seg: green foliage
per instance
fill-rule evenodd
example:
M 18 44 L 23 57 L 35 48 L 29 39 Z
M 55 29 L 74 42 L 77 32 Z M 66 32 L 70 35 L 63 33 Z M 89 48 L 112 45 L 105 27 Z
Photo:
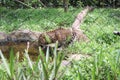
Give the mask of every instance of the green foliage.
M 16 59 L 15 61 L 15 56 L 12 54 L 14 54 L 12 49 L 11 51 L 10 54 L 10 61 L 8 62 L 5 58 L 2 52 L 0 50 L 0 54 L 2 61 L 1 59 L 0 71 L 1 69 L 0 73 L 1 75 L 0 74 L 0 79 L 9 80 L 17 80 L 15 79 L 22 80 L 30 79 L 34 80 L 32 79 L 47 80 L 53 80 L 59 78 L 60 74 L 59 76 L 58 73 L 60 66 L 61 62 L 63 59 L 64 55 L 60 53 L 57 52 L 57 44 L 59 43 L 56 43 L 56 46 L 53 53 L 54 57 L 53 56 L 53 60 L 51 63 L 49 53 L 49 47 L 47 50 L 46 57 L 45 55 L 40 48 L 40 55 L 38 56 L 38 60 L 35 62 L 31 61 L 31 60 L 28 54 L 28 50 L 25 50 L 24 57 L 24 61 L 20 62 L 19 63 Z
M 18 0 L 20 1 L 14 0 L 0 0 L 0 4 L 2 4 L 0 6 L 10 8 L 14 8 L 12 9 L 17 8 L 32 8 L 33 6 L 33 8 L 48 7 L 62 7 L 64 4 L 63 5 L 64 1 L 62 0 L 39 0 L 41 1 L 37 0 Z M 106 7 L 119 7 L 120 5 L 120 1 L 118 0 L 66 0 L 68 5 L 75 7 L 79 7 L 83 6 L 81 7 L 89 5 L 90 6 L 104 7 L 108 6 Z
M 41 3 L 37 0 L 0 0 L 0 4 L 2 4 L 0 6 L 8 8 L 16 9 L 19 8 L 32 8 L 32 7 L 36 8 L 41 7 Z
M 45 56 L 43 53 L 40 53 L 41 56 L 39 56 L 37 61 L 34 64 L 29 58 L 26 51 L 26 57 L 24 61 L 19 63 L 17 60 L 13 60 L 14 57 L 12 55 L 14 54 L 11 54 L 10 63 L 7 62 L 3 56 L 1 52 L 0 53 L 2 61 L 0 65 L 0 78 L 4 80 L 10 79 L 14 79 L 19 78 L 20 80 L 29 79 L 33 80 L 36 79 L 49 79 L 60 78 L 59 73 L 63 72 L 62 71 L 62 70 L 58 68 L 62 67 L 65 74 L 61 73 L 63 74 L 62 80 L 114 80 L 119 80 L 120 78 L 120 40 L 119 42 L 120 37 L 115 35 L 113 35 L 113 31 L 116 30 L 120 31 L 120 21 L 119 17 L 120 9 L 116 9 L 104 8 L 102 9 L 98 8 L 100 9 L 95 9 L 93 12 L 89 13 L 84 22 L 80 27 L 88 37 L 91 41 L 87 43 L 81 42 L 83 43 L 75 42 L 76 43 L 70 45 L 61 53 L 66 54 L 75 53 L 82 54 L 86 54 L 90 55 L 90 58 L 84 59 L 77 61 L 72 60 L 72 61 L 71 65 L 64 68 L 63 66 L 60 67 L 61 62 L 63 57 L 59 54 L 57 54 L 56 49 L 55 47 L 55 51 L 51 52 L 54 53 L 53 63 L 50 60 L 49 48 L 48 48 Z M 64 12 L 62 8 L 55 9 L 51 8 L 43 9 L 45 8 L 39 9 L 23 9 L 13 10 L 2 8 L 0 8 L 0 12 L 1 18 L 0 23 L 0 30 L 3 31 L 10 32 L 14 30 L 15 29 L 29 29 L 37 31 L 46 31 L 60 27 L 60 26 L 65 27 L 70 27 L 72 24 L 77 13 L 81 11 L 81 9 L 77 9 L 71 6 L 68 13 L 62 13 Z M 14 67 L 11 66 L 14 65 Z
M 69 13 L 64 13 L 64 12 L 61 8 L 57 9 L 52 8 L 54 9 L 24 9 L 12 10 L 1 8 L 0 9 L 1 9 L 0 12 L 1 17 L 0 24 L 1 22 L 0 27 L 1 25 L 0 29 L 1 31 L 4 30 L 7 32 L 8 32 L 18 29 L 30 29 L 38 31 L 50 30 L 55 28 L 56 26 L 60 27 L 58 26 L 65 26 L 65 27 L 69 25 L 73 22 L 74 17 L 71 17 L 71 15 L 72 15 L 74 11 L 70 10 L 72 11 Z M 74 13 L 75 14 L 78 12 Z
M 120 37 L 115 35 L 112 33 L 105 33 L 103 34 L 97 38 L 97 42 L 102 44 L 103 43 L 110 44 L 110 45 L 115 43 L 118 42 L 119 42 L 120 38 Z
M 63 79 L 72 80 L 96 80 L 100 79 L 101 80 L 108 80 L 108 79 L 110 80 L 119 79 L 120 72 L 118 71 L 120 70 L 119 66 L 116 66 L 120 64 L 120 57 L 117 55 L 120 55 L 120 53 L 118 52 L 113 53 L 115 54 L 110 54 L 102 52 L 101 54 L 101 52 L 96 54 L 95 53 L 94 57 L 87 59 L 85 59 L 81 61 L 73 61 L 71 66 L 69 66 L 71 67 L 67 69 L 66 73 L 63 77 Z M 114 55 L 114 59 L 113 57 Z

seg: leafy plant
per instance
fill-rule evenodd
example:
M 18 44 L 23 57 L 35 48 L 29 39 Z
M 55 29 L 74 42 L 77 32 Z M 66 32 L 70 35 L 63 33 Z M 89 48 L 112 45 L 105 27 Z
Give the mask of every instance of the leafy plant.
M 0 65 L 1 71 L 1 73 L 0 74 L 6 74 L 4 75 L 0 75 L 0 80 L 1 79 L 8 80 L 8 79 L 13 80 L 20 79 L 18 80 L 34 79 L 49 80 L 57 79 L 59 77 L 58 72 L 61 62 L 62 61 L 64 56 L 62 55 L 64 54 L 58 53 L 57 52 L 57 42 L 53 53 L 54 57 L 53 56 L 53 61 L 50 61 L 49 51 L 49 47 L 48 46 L 46 53 L 46 57 L 45 55 L 42 51 L 41 48 L 39 48 L 40 52 L 40 56 L 39 54 L 38 59 L 36 62 L 31 61 L 31 60 L 28 53 L 28 49 L 26 49 L 24 54 L 25 58 L 24 56 L 24 61 L 20 62 L 15 61 L 15 56 L 12 54 L 14 54 L 12 49 L 10 53 L 10 58 L 9 62 L 7 61 L 1 51 L 0 50 L 0 55 L 2 60 L 2 64 L 4 65 Z
M 2 56 L 2 52 L 0 52 L 1 57 L 0 72 L 0 79 L 4 80 L 13 79 L 26 80 L 26 79 L 30 80 L 47 79 L 53 79 L 57 78 L 58 80 L 62 79 L 63 80 L 91 80 L 89 79 L 97 80 L 101 79 L 102 80 L 119 80 L 120 78 L 120 53 L 119 55 L 120 45 L 119 36 L 114 35 L 113 32 L 115 30 L 119 31 L 120 29 L 119 24 L 120 26 L 120 21 L 116 15 L 115 14 L 120 12 L 120 9 L 104 8 L 96 8 L 93 12 L 89 13 L 84 22 L 80 27 L 88 37 L 90 41 L 88 43 L 84 43 L 76 42 L 70 45 L 66 48 L 60 52 L 56 52 L 56 50 L 50 51 L 50 49 L 48 46 L 47 50 L 46 55 L 40 50 L 40 54 L 36 62 L 31 61 L 28 54 L 26 49 L 25 53 L 25 57 L 23 62 L 17 62 L 16 57 L 12 57 L 13 54 L 11 54 L 11 57 L 9 61 L 5 60 L 4 56 Z M 67 13 L 63 13 L 63 9 L 62 8 L 52 9 L 54 8 L 30 9 L 19 9 L 15 10 L 3 8 L 0 8 L 0 12 L 1 18 L 0 23 L 0 29 L 1 31 L 10 32 L 14 30 L 19 28 L 22 29 L 29 29 L 37 31 L 46 31 L 60 27 L 60 26 L 65 27 L 69 27 L 71 26 L 75 16 L 81 11 L 81 9 L 73 8 L 70 9 Z M 91 58 L 84 59 L 77 61 L 72 60 L 71 65 L 70 65 L 65 68 L 62 66 L 59 67 L 61 61 L 63 57 L 61 56 L 64 54 L 72 54 L 70 53 L 85 54 L 90 54 Z M 50 54 L 51 52 L 53 56 L 53 60 L 51 59 Z M 58 75 L 58 74 L 62 74 L 62 77 Z M 60 54 L 63 53 L 62 55 Z M 60 69 L 62 68 L 63 70 Z

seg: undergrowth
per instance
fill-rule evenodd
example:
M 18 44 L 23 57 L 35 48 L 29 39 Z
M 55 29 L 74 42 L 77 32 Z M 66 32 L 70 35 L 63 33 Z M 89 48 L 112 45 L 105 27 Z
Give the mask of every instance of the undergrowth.
M 93 12 L 89 13 L 85 19 L 84 23 L 82 23 L 81 27 L 80 27 L 88 37 L 91 40 L 87 43 L 81 42 L 74 42 L 76 43 L 70 45 L 61 53 L 66 54 L 75 54 L 73 53 L 82 54 L 87 54 L 91 56 L 91 58 L 85 59 L 78 61 L 72 61 L 70 66 L 65 67 L 58 65 L 65 70 L 61 70 L 60 69 L 60 73 L 62 73 L 61 80 L 119 80 L 120 78 L 120 37 L 113 34 L 114 29 L 115 30 L 120 30 L 120 9 L 102 8 L 98 8 L 100 9 L 95 9 Z M 72 8 L 66 13 L 65 14 L 61 8 L 55 9 L 51 8 L 43 9 L 24 9 L 12 10 L 1 8 L 0 9 L 0 18 L 1 16 L 0 25 L 0 31 L 9 32 L 19 29 L 29 29 L 35 31 L 47 31 L 60 27 L 71 27 L 77 13 L 81 11 L 81 9 Z M 40 72 L 46 69 L 44 69 L 39 66 L 44 65 L 39 62 L 34 64 L 30 61 L 28 57 L 26 61 L 20 63 L 16 63 L 13 59 L 15 58 L 11 58 L 10 63 L 8 63 L 4 61 L 4 57 L 0 56 L 2 57 L 3 61 L 0 65 L 0 79 L 5 80 L 9 79 L 13 80 L 21 80 L 32 79 L 37 80 L 41 79 L 43 80 L 41 76 L 45 75 L 50 76 L 53 72 L 51 71 L 47 73 L 42 72 Z M 49 65 L 45 60 L 41 63 L 45 63 L 45 65 Z M 54 73 L 54 75 L 60 75 L 58 70 L 58 73 Z M 65 73 L 63 75 L 62 71 Z M 1 56 L 2 52 L 0 52 Z M 48 70 L 50 69 L 48 66 Z M 8 66 L 5 65 L 10 65 Z M 56 66 L 55 64 L 54 67 Z M 35 68 L 33 67 L 36 66 Z

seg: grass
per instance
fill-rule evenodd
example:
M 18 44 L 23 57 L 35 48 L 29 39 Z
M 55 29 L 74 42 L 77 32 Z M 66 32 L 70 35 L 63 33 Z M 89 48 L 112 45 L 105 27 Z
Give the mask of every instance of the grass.
M 3 30 L 8 32 L 13 30 L 16 29 L 20 28 L 21 29 L 25 29 L 27 28 L 32 30 L 39 31 L 50 30 L 56 27 L 63 26 L 67 26 L 68 28 L 73 21 L 74 19 L 75 18 L 70 16 L 74 14 L 72 13 L 76 14 L 74 12 L 68 13 L 64 13 L 64 11 L 60 9 L 34 9 L 36 10 L 32 9 L 22 10 L 23 9 L 19 9 L 14 11 L 12 10 L 4 10 L 0 12 L 1 16 L 2 17 L 0 22 L 1 24 L 1 28 L 0 30 Z
M 76 42 L 65 49 L 62 53 L 72 54 L 76 53 L 81 54 L 88 54 L 92 56 L 91 58 L 85 59 L 78 61 L 72 61 L 72 64 L 66 68 L 65 69 L 65 73 L 62 75 L 61 80 L 119 80 L 120 78 L 120 37 L 113 34 L 113 31 L 116 30 L 120 31 L 120 8 L 117 9 L 105 8 L 100 9 L 95 9 L 93 12 L 89 13 L 84 22 L 81 26 L 80 28 L 83 29 L 85 34 L 89 37 L 90 41 L 89 43 L 82 43 Z M 35 31 L 46 31 L 54 29 L 60 27 L 71 27 L 72 24 L 77 13 L 81 11 L 81 9 L 71 8 L 70 8 L 69 12 L 65 13 L 64 12 L 61 8 L 55 9 L 51 8 L 43 9 L 26 9 L 10 10 L 2 8 L 0 8 L 0 18 L 1 16 L 0 25 L 0 31 L 10 32 L 17 29 L 29 29 Z M 9 63 L 5 64 L 7 62 L 3 62 L 0 66 L 0 79 L 5 80 L 9 79 L 10 76 L 12 78 L 11 79 L 16 77 L 22 79 L 40 79 L 40 75 L 41 77 L 45 72 L 47 75 L 45 76 L 50 76 L 46 72 L 46 70 L 50 71 L 50 68 L 47 68 L 39 69 L 40 62 L 39 64 L 35 63 L 39 66 L 32 68 L 32 66 L 37 66 L 34 64 L 30 64 L 30 62 L 29 58 L 26 59 L 28 60 L 21 63 L 15 63 L 12 61 L 13 57 L 10 61 L 10 64 L 11 64 L 10 67 L 5 66 L 9 64 Z M 47 66 L 46 62 L 49 58 L 44 58 L 47 60 L 44 60 L 42 66 Z M 48 73 L 52 73 L 52 75 L 59 75 L 59 73 L 54 73 L 55 71 L 51 72 Z M 14 71 L 12 67 L 16 67 L 14 69 Z M 44 78 L 45 74 L 44 75 L 42 79 Z M 14 64 L 19 64 L 19 67 L 18 65 Z M 54 64 L 54 68 L 55 70 L 55 66 Z M 4 58 L 5 57 L 1 58 L 4 59 Z M 56 63 L 56 61 L 53 62 Z M 3 68 L 5 67 L 6 69 Z
M 24 61 L 20 62 L 18 61 L 14 55 L 13 51 L 11 50 L 10 54 L 10 58 L 9 62 L 6 60 L 2 52 L 0 51 L 1 60 L 2 62 L 0 66 L 1 70 L 0 68 L 1 72 L 0 73 L 1 74 L 0 76 L 0 80 L 4 80 L 2 79 L 7 80 L 51 80 L 58 79 L 62 78 L 60 76 L 62 75 L 58 75 L 58 71 L 60 67 L 61 62 L 63 59 L 63 55 L 60 54 L 62 53 L 58 53 L 57 50 L 57 44 L 56 42 L 56 46 L 53 53 L 54 55 L 53 61 L 51 64 L 50 60 L 49 47 L 47 50 L 46 57 L 44 54 L 41 50 L 41 48 L 39 48 L 40 52 L 40 56 L 39 54 L 37 61 L 36 62 L 32 62 L 28 54 L 28 50 L 25 50 L 24 57 Z

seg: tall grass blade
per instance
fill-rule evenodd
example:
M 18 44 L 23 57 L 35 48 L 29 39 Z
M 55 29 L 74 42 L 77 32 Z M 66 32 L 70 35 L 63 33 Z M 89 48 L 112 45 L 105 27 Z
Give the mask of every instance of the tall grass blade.
M 107 80 L 111 80 L 110 73 L 108 70 L 107 75 Z
M 44 53 L 41 48 L 40 46 L 39 48 L 40 58 L 46 65 L 46 58 Z
M 43 74 L 42 78 L 43 76 L 43 80 L 48 80 L 49 78 L 47 70 L 48 70 L 47 65 L 46 67 L 46 62 L 44 54 L 39 46 L 40 57 L 42 68 Z
M 49 75 L 49 67 L 48 69 L 49 63 L 49 46 L 47 47 L 46 56 L 46 61 L 45 65 L 46 63 L 46 68 L 48 72 Z
M 61 63 L 65 55 L 60 53 L 58 53 L 57 61 L 57 65 L 56 72 L 58 72 L 58 70 L 61 65 Z
M 92 74 L 92 80 L 96 80 L 95 79 L 96 68 L 97 60 L 96 62 L 97 58 L 97 55 L 95 55 L 93 65 L 92 72 L 91 76 Z
M 118 50 L 118 53 L 116 57 L 116 64 L 119 68 L 120 62 L 120 50 Z
M 27 80 L 24 74 L 25 73 L 22 74 L 23 80 Z
M 57 70 L 57 53 L 58 41 L 57 41 L 55 46 L 54 53 L 54 72 L 55 70 L 54 74 L 56 78 Z
M 33 72 L 33 68 L 32 61 L 30 59 L 29 55 L 28 54 L 28 50 L 25 50 L 25 55 L 28 61 L 29 65 Z
M 44 80 L 48 80 L 49 77 L 48 76 L 47 70 L 44 64 L 44 62 L 40 62 L 42 63 L 42 68 L 44 79 Z
M 46 64 L 48 64 L 49 60 L 49 46 L 47 47 L 46 56 Z
M 53 69 L 50 76 L 49 80 L 54 80 L 56 76 L 57 71 L 56 67 L 57 69 L 57 49 L 58 43 L 57 41 L 55 46 L 54 53 L 54 62 L 53 66 L 54 64 Z
M 0 49 L 0 55 L 2 59 L 4 65 L 6 69 L 7 73 L 9 76 L 10 78 L 11 76 L 11 75 L 9 67 L 7 62 Z
M 9 63 L 10 69 L 11 76 L 13 79 L 14 75 L 14 67 L 15 69 L 14 61 L 15 57 L 14 59 L 14 54 L 13 49 L 11 49 L 10 54 L 10 65 Z
M 22 80 L 22 78 L 23 70 L 21 68 L 17 68 L 19 69 L 16 71 L 18 71 L 17 76 L 18 80 Z

